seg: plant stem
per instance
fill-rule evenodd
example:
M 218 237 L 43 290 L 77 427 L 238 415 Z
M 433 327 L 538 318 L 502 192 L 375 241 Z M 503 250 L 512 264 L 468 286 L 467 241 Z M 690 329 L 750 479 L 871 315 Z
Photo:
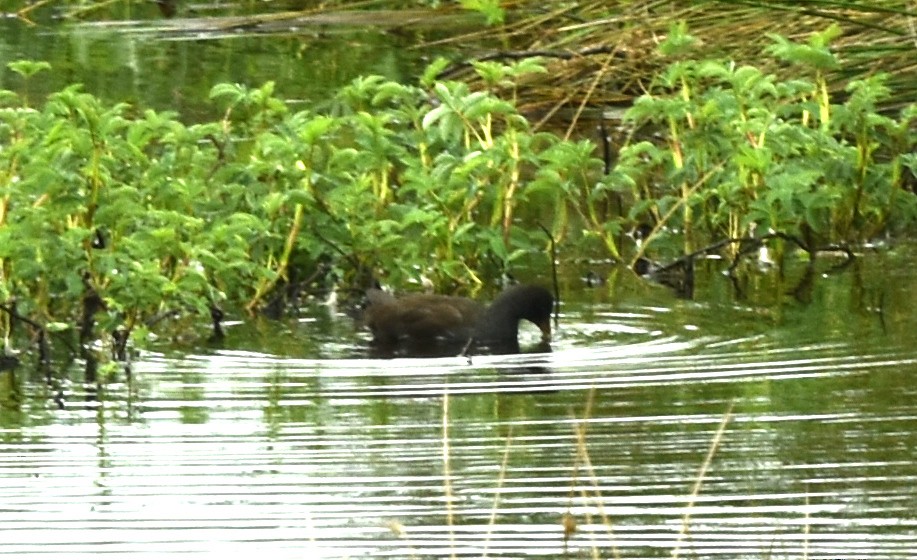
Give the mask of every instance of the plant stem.
M 695 481 L 689 501 L 686 505 L 686 509 L 683 519 L 682 528 L 678 537 L 677 543 L 672 553 L 672 560 L 678 560 L 680 553 L 681 545 L 689 531 L 690 521 L 690 513 L 693 508 L 708 470 L 725 432 L 726 427 L 731 419 L 733 409 L 736 401 L 732 400 L 729 404 L 712 441 L 706 457 L 702 464 Z
M 453 494 L 450 464 L 449 425 L 449 399 L 448 388 L 444 386 L 444 391 L 442 405 L 442 448 L 443 470 L 443 479 L 445 499 L 446 515 L 446 523 L 449 529 L 450 549 L 450 558 L 454 559 L 456 558 L 454 529 Z

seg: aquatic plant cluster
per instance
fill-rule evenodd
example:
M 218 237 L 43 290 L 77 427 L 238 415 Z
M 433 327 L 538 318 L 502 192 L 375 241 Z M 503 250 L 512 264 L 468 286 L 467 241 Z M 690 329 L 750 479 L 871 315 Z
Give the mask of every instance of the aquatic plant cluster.
M 531 255 L 541 259 L 550 242 L 543 228 L 570 253 L 620 255 L 619 232 L 644 219 L 690 238 L 736 237 L 756 226 L 833 241 L 853 241 L 914 225 L 917 209 L 913 186 L 917 166 L 914 105 L 895 118 L 877 111 L 886 89 L 880 75 L 851 83 L 841 105 L 829 100 L 818 70 L 836 62 L 827 48 L 830 31 L 801 46 L 775 36 L 773 55 L 801 64 L 800 73 L 814 71 L 815 79 L 780 80 L 750 67 L 735 68 L 726 61 L 689 59 L 690 38 L 683 29 L 664 44 L 675 61 L 628 113 L 626 122 L 635 132 L 659 127 L 656 138 L 639 132 L 619 152 L 615 166 L 601 159 L 592 141 L 567 141 L 552 133 L 536 132 L 514 106 L 512 88 L 518 76 L 545 71 L 534 58 L 507 65 L 488 61 L 474 66 L 485 87 L 473 92 L 465 83 L 436 79 L 446 62 L 433 63 L 415 86 L 366 75 L 340 90 L 326 109 L 293 111 L 269 83 L 256 88 L 220 83 L 209 94 L 224 114 L 218 121 L 186 124 L 172 114 L 104 102 L 73 85 L 35 105 L 10 91 L 0 92 L 0 302 L 3 310 L 0 331 L 9 345 L 16 317 L 44 342 L 48 332 L 74 333 L 84 345 L 102 335 L 122 344 L 167 318 L 182 329 L 210 315 L 217 324 L 225 308 L 253 313 L 289 304 L 314 286 L 364 287 L 379 277 L 399 286 L 423 278 L 444 291 L 473 290 Z M 49 67 L 45 63 L 22 61 L 10 65 L 11 70 L 28 77 Z
M 849 82 L 843 103 L 832 103 L 824 73 L 841 65 L 829 46 L 840 30 L 835 25 L 800 45 L 775 35 L 768 53 L 785 63 L 799 77 L 783 80 L 750 66 L 737 66 L 729 61 L 690 59 L 692 39 L 683 26 L 676 26 L 660 48 L 676 59 L 656 80 L 653 90 L 637 99 L 628 116 L 635 129 L 657 128 L 663 141 L 637 141 L 623 148 L 613 183 L 629 182 L 633 189 L 632 217 L 650 212 L 658 225 L 670 224 L 686 238 L 686 252 L 696 248 L 691 242 L 695 232 L 703 240 L 729 239 L 775 231 L 794 236 L 811 252 L 826 244 L 856 242 L 912 228 L 917 220 L 917 152 L 917 105 L 909 104 L 897 119 L 879 110 L 890 93 L 883 73 Z
M 185 125 L 173 115 L 119 105 L 107 106 L 75 85 L 58 92 L 37 108 L 11 92 L 3 92 L 0 114 L 0 257 L 2 264 L 0 299 L 5 306 L 3 334 L 9 337 L 13 314 L 51 331 L 78 330 L 83 343 L 102 333 L 139 333 L 173 315 L 219 318 L 224 308 L 256 312 L 293 299 L 310 285 L 330 283 L 367 287 L 373 277 L 398 285 L 424 275 L 440 288 L 480 284 L 482 274 L 494 276 L 527 252 L 543 250 L 549 240 L 539 228 L 516 227 L 518 213 L 534 222 L 563 206 L 557 180 L 586 182 L 599 165 L 588 142 L 568 143 L 549 133 L 532 133 L 511 102 L 485 92 L 471 92 L 464 83 L 435 81 L 431 73 L 418 85 L 405 85 L 369 75 L 340 90 L 327 112 L 292 111 L 269 83 L 254 89 L 230 83 L 214 86 L 210 97 L 225 113 L 219 121 Z M 513 73 L 538 71 L 537 63 L 529 60 L 512 67 L 484 64 L 481 71 L 500 81 L 512 80 Z M 10 67 L 27 76 L 47 68 L 46 64 L 23 61 Z

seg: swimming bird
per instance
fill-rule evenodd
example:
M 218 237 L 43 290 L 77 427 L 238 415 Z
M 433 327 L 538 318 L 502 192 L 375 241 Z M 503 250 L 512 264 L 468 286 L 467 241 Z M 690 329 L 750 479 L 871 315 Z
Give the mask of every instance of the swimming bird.
M 439 342 L 467 342 L 471 340 L 477 345 L 509 352 L 518 351 L 518 333 L 520 321 L 527 320 L 535 324 L 541 330 L 543 343 L 549 341 L 551 336 L 550 319 L 554 301 L 552 294 L 543 287 L 531 285 L 516 285 L 505 290 L 487 307 L 473 300 L 461 297 L 429 294 L 415 294 L 398 297 L 378 289 L 367 290 L 368 303 L 364 312 L 363 323 L 372 333 L 376 344 L 390 347 L 405 343 L 415 348 Z

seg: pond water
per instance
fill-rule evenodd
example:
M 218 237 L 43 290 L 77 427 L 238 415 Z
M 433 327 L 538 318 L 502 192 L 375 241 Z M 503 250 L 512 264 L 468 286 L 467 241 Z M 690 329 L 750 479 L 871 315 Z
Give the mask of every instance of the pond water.
M 676 299 L 668 290 L 615 269 L 607 286 L 579 288 L 575 273 L 562 286 L 563 312 L 552 351 L 504 356 L 384 360 L 368 358 L 368 337 L 346 316 L 315 305 L 295 319 L 234 324 L 222 346 L 163 347 L 135 358 L 130 376 L 116 371 L 100 383 L 84 383 L 79 365 L 50 382 L 26 368 L 0 374 L 0 556 L 35 558 L 116 555 L 120 558 L 264 554 L 271 558 L 586 558 L 907 559 L 917 556 L 917 313 L 914 309 L 917 244 L 870 250 L 841 271 L 831 257 L 823 257 L 807 289 L 799 289 L 804 267 L 756 272 L 733 284 L 716 261 L 699 266 L 694 301 Z M 529 344 L 537 340 L 535 328 L 522 334 Z
M 551 351 L 507 356 L 387 360 L 371 358 L 367 338 L 346 315 L 316 304 L 295 320 L 234 323 L 222 345 L 161 343 L 133 359 L 130 374 L 117 369 L 100 382 L 86 383 L 79 363 L 49 379 L 26 366 L 0 375 L 0 557 L 75 558 L 103 555 L 125 558 L 262 554 L 271 558 L 550 558 L 909 559 L 917 557 L 917 310 L 917 245 L 905 244 L 866 252 L 844 270 L 826 256 L 810 278 L 801 264 L 749 274 L 734 284 L 715 261 L 699 266 L 694 300 L 679 300 L 669 290 L 614 269 L 607 285 L 585 290 L 576 270 L 562 283 L 562 317 Z M 0 86 L 39 97 L 76 80 L 103 97 L 210 119 L 205 93 L 220 80 L 254 85 L 276 78 L 280 95 L 314 106 L 332 89 L 369 70 L 397 79 L 415 75 L 433 51 L 407 49 L 428 39 L 436 30 L 400 26 L 397 30 L 305 25 L 263 34 L 239 26 L 225 33 L 195 27 L 195 16 L 160 22 L 151 3 L 108 24 L 74 21 L 51 28 L 55 13 L 33 13 L 36 24 L 0 17 Z M 4 67 L 17 58 L 49 60 L 56 69 L 25 84 Z
M 33 103 L 73 83 L 82 84 L 84 90 L 110 103 L 127 102 L 137 107 L 176 111 L 186 120 L 220 119 L 221 113 L 208 99 L 209 90 L 219 82 L 238 83 L 254 88 L 270 81 L 276 82 L 276 93 L 296 108 L 321 106 L 333 91 L 362 75 L 373 73 L 394 80 L 412 83 L 433 57 L 450 52 L 446 47 L 421 48 L 417 46 L 442 36 L 442 23 L 458 29 L 468 21 L 462 14 L 437 18 L 383 13 L 360 18 L 329 14 L 312 5 L 315 15 L 271 21 L 292 7 L 278 3 L 192 4 L 175 19 L 162 18 L 154 3 L 112 3 L 74 18 L 63 18 L 74 11 L 63 2 L 52 2 L 28 14 L 30 19 L 12 17 L 15 7 L 0 5 L 0 89 L 9 89 L 26 96 Z M 6 67 L 7 63 L 21 59 L 48 61 L 54 70 L 40 73 L 26 81 Z M 253 9 L 260 11 L 263 24 L 255 25 Z

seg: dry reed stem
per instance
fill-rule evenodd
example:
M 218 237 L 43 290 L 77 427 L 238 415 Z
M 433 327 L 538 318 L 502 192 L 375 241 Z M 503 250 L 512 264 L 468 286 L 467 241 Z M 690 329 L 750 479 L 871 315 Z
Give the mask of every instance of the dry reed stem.
M 570 488 L 568 495 L 567 512 L 564 514 L 562 523 L 565 527 L 564 540 L 564 549 L 566 553 L 567 542 L 574 531 L 567 531 L 567 521 L 575 518 L 572 513 L 573 499 L 579 479 L 580 459 L 580 448 L 577 446 L 576 454 L 573 465 L 573 471 L 571 475 Z M 593 385 L 587 394 L 586 406 L 583 415 L 583 420 L 588 419 L 591 415 L 591 410 L 593 405 L 595 392 L 595 388 Z M 576 418 L 575 412 L 571 409 L 570 413 L 571 417 Z M 575 528 L 575 522 L 571 522 L 570 525 Z M 585 437 L 585 428 L 583 428 L 583 433 Z
M 589 537 L 591 544 L 591 552 L 593 560 L 601 560 L 601 558 L 598 547 L 596 543 L 596 536 L 594 531 L 589 531 Z M 585 524 L 588 525 L 593 525 L 593 520 L 590 512 L 587 508 L 584 512 Z M 583 500 L 584 505 L 588 504 L 590 497 L 584 488 L 580 488 L 580 494 Z
M 608 55 L 594 78 L 575 113 L 565 134 L 564 139 L 569 140 L 573 133 L 580 117 L 587 104 L 591 98 L 599 82 L 607 72 L 617 52 L 617 48 Z
M 35 26 L 36 24 L 29 18 L 29 14 L 33 11 L 48 4 L 52 3 L 56 0 L 39 0 L 31 4 L 30 4 L 15 12 L 15 16 L 30 26 Z
M 586 468 L 591 483 L 593 487 L 594 499 L 596 506 L 602 520 L 603 525 L 606 527 L 611 545 L 613 555 L 616 560 L 620 560 L 621 556 L 614 542 L 615 538 L 614 536 L 613 523 L 604 508 L 603 498 L 599 487 L 599 480 L 593 464 L 589 455 L 585 437 L 585 423 L 582 422 L 575 427 L 577 437 L 578 457 L 581 458 Z M 591 523 L 591 518 L 587 518 L 587 523 Z M 583 489 L 583 497 L 587 498 Z
M 810 513 L 809 504 L 810 506 L 808 487 L 805 498 L 805 506 L 806 504 L 805 513 L 804 540 L 803 553 L 803 560 L 809 560 L 809 551 L 811 523 Z
M 532 128 L 535 132 L 540 130 L 544 125 L 548 123 L 555 114 L 559 110 L 576 96 L 577 92 L 576 89 L 568 94 L 562 99 L 553 105 L 548 111 Z
M 715 435 L 712 441 L 706 457 L 700 468 L 693 487 L 689 501 L 686 505 L 686 510 L 683 516 L 681 529 L 675 547 L 672 552 L 672 559 L 677 560 L 679 557 L 682 543 L 689 532 L 691 512 L 694 506 L 707 472 L 710 466 L 724 434 L 732 414 L 735 403 L 735 398 L 730 402 L 725 412 Z
M 489 545 L 496 520 L 496 517 L 500 499 L 499 491 L 503 486 L 508 465 L 508 460 L 511 448 L 513 426 L 510 424 L 507 436 L 502 460 L 496 487 L 494 491 L 494 498 L 493 503 L 488 521 L 488 526 L 484 541 L 484 550 L 482 554 L 482 558 L 487 558 Z
M 450 558 L 456 558 L 454 526 L 453 493 L 450 464 L 449 427 L 449 399 L 448 388 L 444 387 L 442 411 L 442 447 L 443 469 L 443 479 L 446 513 L 446 522 L 449 529 L 450 553 Z
M 515 52 L 555 50 L 568 55 L 598 46 L 621 53 L 615 59 L 612 74 L 597 68 L 593 56 L 547 61 L 549 74 L 531 79 L 523 97 L 519 101 L 519 108 L 572 103 L 579 107 L 600 107 L 611 104 L 629 104 L 667 63 L 656 48 L 674 22 L 687 21 L 689 32 L 699 40 L 692 57 L 731 58 L 738 64 L 752 64 L 767 72 L 799 75 L 807 70 L 787 66 L 768 56 L 762 57 L 763 48 L 770 44 L 769 33 L 776 33 L 798 42 L 806 42 L 811 35 L 836 22 L 844 32 L 830 47 L 846 62 L 829 76 L 832 92 L 840 92 L 850 79 L 882 71 L 892 74 L 889 84 L 896 93 L 890 104 L 902 105 L 912 100 L 916 71 L 912 46 L 917 43 L 916 6 L 900 0 L 889 0 L 867 3 L 843 2 L 796 5 L 771 3 L 753 5 L 723 2 L 702 4 L 673 2 L 665 0 L 645 0 L 625 3 L 596 2 L 583 4 L 575 3 L 547 12 L 530 8 L 525 2 L 514 5 L 516 19 L 499 28 L 490 28 L 441 40 L 437 44 L 484 42 L 495 36 L 501 39 L 499 48 Z M 465 73 L 466 80 L 477 81 L 477 77 Z M 567 101 L 568 94 L 579 91 L 579 95 Z
M 604 507 L 601 491 L 599 489 L 599 480 L 591 460 L 586 443 L 586 421 L 591 417 L 596 393 L 596 389 L 593 385 L 588 392 L 584 412 L 579 422 L 573 426 L 576 438 L 577 448 L 573 471 L 571 478 L 571 488 L 568 497 L 567 511 L 562 520 L 565 529 L 564 538 L 564 547 L 566 552 L 568 540 L 575 530 L 575 517 L 571 512 L 574 493 L 579 482 L 581 466 L 586 471 L 592 486 L 593 496 L 589 495 L 585 488 L 578 489 L 585 505 L 593 500 L 602 519 L 603 525 L 607 528 L 613 554 L 616 559 L 620 560 L 621 556 L 614 542 L 613 524 Z M 595 534 L 590 531 L 590 539 L 592 543 L 592 553 L 594 558 L 600 558 L 599 550 L 595 543 Z M 592 515 L 587 509 L 584 515 L 587 526 L 592 524 Z M 571 411 L 571 416 L 576 416 Z
M 416 548 L 410 538 L 407 530 L 402 524 L 394 520 L 387 523 L 386 526 L 395 536 L 403 540 L 410 551 L 410 557 L 412 560 L 418 558 Z

